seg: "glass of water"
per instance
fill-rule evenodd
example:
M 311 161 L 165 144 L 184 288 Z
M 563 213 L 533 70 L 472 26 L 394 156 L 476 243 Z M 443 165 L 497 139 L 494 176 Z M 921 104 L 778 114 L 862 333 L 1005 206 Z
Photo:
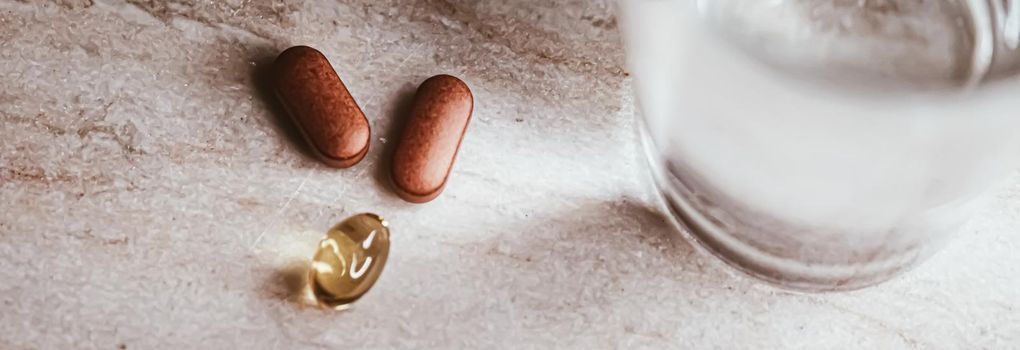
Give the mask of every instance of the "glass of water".
M 699 245 L 742 271 L 783 287 L 811 291 L 848 290 L 882 282 L 927 258 L 964 224 L 990 188 L 1007 178 L 1020 158 L 1020 8 L 1016 0 L 620 0 L 621 18 L 644 126 L 644 141 L 659 191 L 676 220 Z

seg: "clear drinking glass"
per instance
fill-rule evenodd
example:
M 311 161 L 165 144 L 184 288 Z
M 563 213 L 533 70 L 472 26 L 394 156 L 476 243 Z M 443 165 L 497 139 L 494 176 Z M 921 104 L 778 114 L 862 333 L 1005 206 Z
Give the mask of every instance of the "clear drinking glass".
M 621 21 L 643 118 L 646 148 L 659 190 L 675 218 L 700 245 L 742 271 L 784 287 L 814 291 L 855 289 L 881 282 L 924 260 L 965 223 L 986 191 L 1009 176 L 1020 156 L 1020 88 L 1016 74 L 1020 67 L 1020 9 L 1014 0 L 621 0 Z

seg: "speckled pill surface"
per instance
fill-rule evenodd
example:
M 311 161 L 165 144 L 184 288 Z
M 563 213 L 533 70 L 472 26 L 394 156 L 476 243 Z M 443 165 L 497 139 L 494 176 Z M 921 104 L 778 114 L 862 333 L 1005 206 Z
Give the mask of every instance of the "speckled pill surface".
M 327 165 L 338 168 L 345 168 L 353 166 L 362 160 L 368 152 L 370 141 L 370 127 L 368 121 L 360 108 L 325 56 L 317 50 L 306 46 L 296 46 L 283 51 L 275 61 L 273 82 L 275 92 L 291 118 L 296 124 L 316 155 Z
M 428 79 L 419 86 L 409 118 L 394 153 L 391 175 L 396 192 L 404 200 L 414 203 L 425 203 L 438 197 L 445 187 L 473 112 L 474 102 L 473 96 L 468 86 L 461 79 L 448 75 L 439 75 Z

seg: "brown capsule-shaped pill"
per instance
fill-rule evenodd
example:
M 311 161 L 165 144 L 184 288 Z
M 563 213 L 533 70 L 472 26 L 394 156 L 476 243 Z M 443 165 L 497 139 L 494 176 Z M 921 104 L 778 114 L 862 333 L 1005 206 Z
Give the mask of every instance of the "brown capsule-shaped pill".
M 447 75 L 439 75 L 428 79 L 420 85 L 417 91 L 411 113 L 394 153 L 391 176 L 398 195 L 408 202 L 421 203 L 431 201 L 441 193 L 445 186 L 472 115 L 473 107 L 473 96 L 467 85 L 458 78 Z
M 274 89 L 282 104 L 318 157 L 327 165 L 338 168 L 350 167 L 361 161 L 367 153 L 369 146 L 370 126 L 362 111 L 325 56 L 317 50 L 306 46 L 296 46 L 286 50 L 279 55 L 274 64 Z

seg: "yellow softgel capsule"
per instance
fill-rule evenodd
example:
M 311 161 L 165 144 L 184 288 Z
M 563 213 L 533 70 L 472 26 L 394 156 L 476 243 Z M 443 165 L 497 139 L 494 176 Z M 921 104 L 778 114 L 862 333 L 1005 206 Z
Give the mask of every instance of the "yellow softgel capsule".
M 378 215 L 366 213 L 350 217 L 333 227 L 319 244 L 317 252 L 314 256 L 309 274 L 310 289 L 316 301 L 324 307 L 342 309 L 360 298 L 375 284 L 382 272 L 388 256 L 390 244 L 388 223 Z

